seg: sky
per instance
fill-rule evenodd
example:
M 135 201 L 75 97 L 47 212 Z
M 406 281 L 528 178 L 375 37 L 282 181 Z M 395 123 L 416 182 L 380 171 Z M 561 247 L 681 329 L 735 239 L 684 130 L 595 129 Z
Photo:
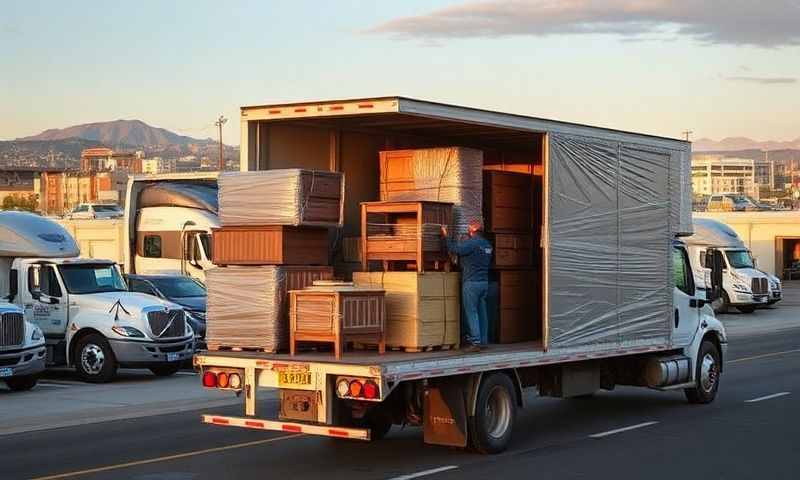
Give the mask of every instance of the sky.
M 759 140 L 790 140 L 800 137 L 800 0 L 456 0 L 218 1 L 59 2 L 30 0 L 5 3 L 0 18 L 0 139 L 7 140 L 76 124 L 131 118 L 197 138 L 216 137 L 214 121 L 221 114 L 229 118 L 224 131 L 225 143 L 239 144 L 239 107 L 244 105 L 369 96 L 397 95 L 674 137 L 690 129 L 695 139 L 745 136 Z

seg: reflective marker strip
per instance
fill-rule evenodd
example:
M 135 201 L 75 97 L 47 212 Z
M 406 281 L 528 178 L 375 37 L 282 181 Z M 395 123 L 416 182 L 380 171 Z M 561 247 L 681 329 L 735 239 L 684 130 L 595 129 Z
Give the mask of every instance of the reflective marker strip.
M 364 440 L 370 440 L 370 432 L 368 429 L 346 428 L 331 428 L 330 426 L 312 425 L 265 420 L 253 420 L 237 417 L 224 417 L 212 415 L 203 415 L 201 420 L 205 423 L 232 426 L 255 429 L 275 431 L 281 431 L 313 435 Z

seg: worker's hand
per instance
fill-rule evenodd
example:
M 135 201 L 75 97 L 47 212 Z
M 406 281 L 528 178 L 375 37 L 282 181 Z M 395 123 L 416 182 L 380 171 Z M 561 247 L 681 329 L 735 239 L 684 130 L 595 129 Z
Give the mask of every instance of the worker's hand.
M 448 234 L 447 227 L 443 225 L 441 227 L 441 233 L 442 237 L 447 237 Z

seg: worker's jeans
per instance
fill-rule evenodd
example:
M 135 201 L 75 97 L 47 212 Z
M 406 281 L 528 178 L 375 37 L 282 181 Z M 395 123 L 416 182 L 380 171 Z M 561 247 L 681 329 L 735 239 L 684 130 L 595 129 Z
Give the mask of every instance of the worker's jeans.
M 464 312 L 464 317 L 462 321 L 462 325 L 464 329 L 464 337 L 467 342 L 471 344 L 488 344 L 488 329 L 487 302 L 488 282 L 474 281 L 469 281 L 462 284 L 462 301 Z

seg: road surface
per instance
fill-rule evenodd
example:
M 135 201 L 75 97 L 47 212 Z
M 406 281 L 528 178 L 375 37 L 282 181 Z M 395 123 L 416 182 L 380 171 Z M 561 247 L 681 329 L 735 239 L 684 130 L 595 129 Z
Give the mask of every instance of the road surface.
M 800 462 L 800 306 L 788 305 L 747 315 L 722 315 L 732 338 L 718 400 L 710 406 L 689 406 L 680 392 L 666 393 L 626 387 L 580 400 L 539 399 L 532 390 L 526 397 L 527 408 L 520 413 L 511 448 L 500 456 L 483 456 L 422 444 L 421 429 L 395 427 L 385 440 L 369 444 L 323 438 L 215 427 L 199 423 L 199 411 L 241 415 L 239 403 L 229 404 L 231 398 L 204 394 L 196 377 L 188 375 L 163 380 L 133 372 L 114 385 L 92 386 L 70 381 L 68 373 L 59 374 L 28 395 L 28 410 L 47 406 L 48 422 L 76 411 L 72 424 L 52 429 L 15 403 L 14 410 L 21 420 L 10 414 L 5 402 L 14 402 L 12 395 L 0 391 L 0 479 L 56 478 L 166 480 L 249 478 L 410 479 L 560 478 L 669 479 L 679 478 L 772 479 L 797 479 Z M 103 404 L 105 418 L 92 418 L 77 399 L 88 396 Z M 275 408 L 275 397 L 263 400 L 261 408 Z M 168 415 L 153 414 L 170 407 Z M 66 402 L 60 416 L 58 402 Z

